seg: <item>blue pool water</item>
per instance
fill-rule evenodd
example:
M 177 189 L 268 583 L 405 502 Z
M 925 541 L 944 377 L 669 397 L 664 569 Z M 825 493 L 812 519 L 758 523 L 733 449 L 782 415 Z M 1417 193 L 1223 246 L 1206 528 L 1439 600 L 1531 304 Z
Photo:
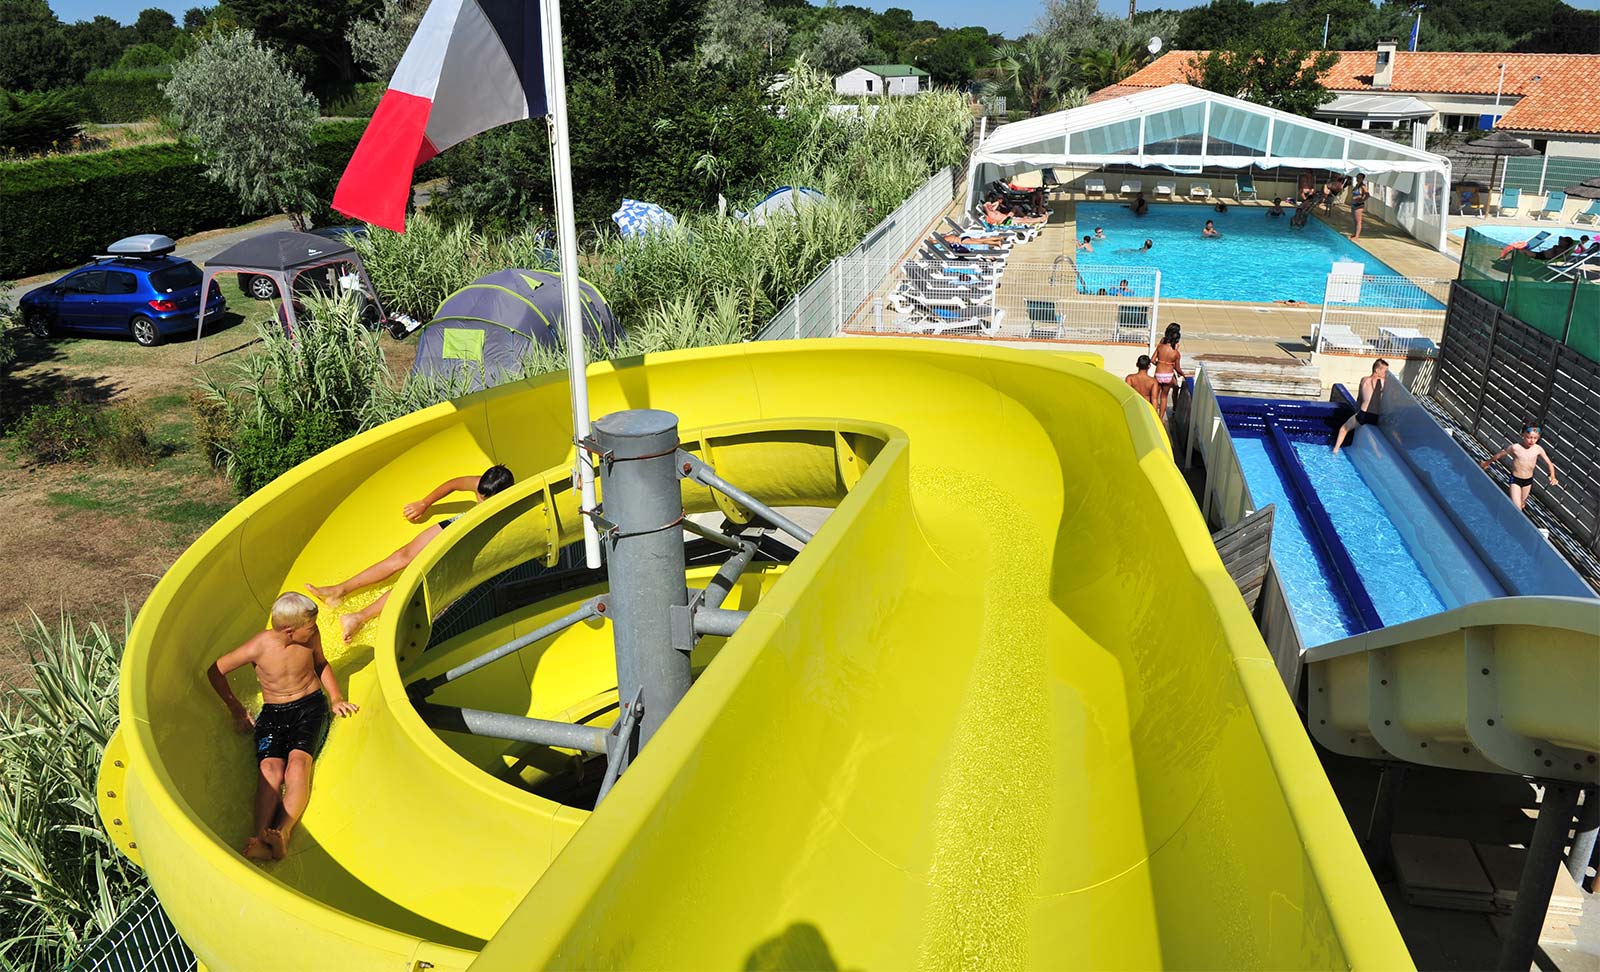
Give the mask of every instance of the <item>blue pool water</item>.
M 1095 244 L 1095 252 L 1077 251 L 1075 258 L 1080 266 L 1154 267 L 1160 269 L 1162 297 L 1251 302 L 1290 300 L 1321 304 L 1327 276 L 1335 259 L 1362 262 L 1368 275 L 1397 275 L 1394 270 L 1314 217 L 1302 230 L 1289 228 L 1289 215 L 1272 219 L 1259 207 L 1230 206 L 1226 213 L 1217 213 L 1209 207 L 1190 204 L 1151 204 L 1147 216 L 1135 218 L 1125 205 L 1113 203 L 1078 204 L 1076 218 L 1079 237 L 1092 234 L 1096 226 L 1102 227 L 1109 239 Z M 1442 307 L 1419 290 L 1403 298 L 1406 307 Z M 1206 239 L 1199 235 L 1206 220 L 1213 219 L 1223 239 Z M 1137 251 L 1146 238 L 1154 242 L 1150 252 Z
M 1552 238 L 1559 236 L 1560 232 L 1552 232 L 1551 227 L 1527 226 L 1515 226 L 1487 224 L 1480 226 L 1463 227 L 1452 230 L 1451 236 L 1464 239 L 1469 228 L 1494 241 L 1503 244 L 1525 241 L 1542 232 L 1551 232 Z
M 1360 474 L 1348 454 L 1333 455 L 1329 443 L 1295 440 L 1292 445 L 1384 624 L 1389 626 L 1445 610 L 1447 608 L 1376 495 Z
M 1274 560 L 1304 645 L 1311 647 L 1353 635 L 1361 629 L 1339 586 L 1327 557 L 1298 499 L 1291 499 L 1292 492 L 1279 469 L 1273 447 L 1259 434 L 1235 432 L 1231 438 L 1253 499 L 1258 508 L 1275 504 L 1272 544 Z

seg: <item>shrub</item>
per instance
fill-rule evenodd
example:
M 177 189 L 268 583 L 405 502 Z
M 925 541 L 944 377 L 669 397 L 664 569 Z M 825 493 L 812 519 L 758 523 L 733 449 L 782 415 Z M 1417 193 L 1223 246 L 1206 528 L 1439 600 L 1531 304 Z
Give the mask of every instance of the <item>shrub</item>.
M 47 464 L 101 460 L 121 465 L 148 465 L 156 456 L 146 425 L 138 414 L 127 406 L 110 406 L 67 397 L 48 404 L 36 405 L 22 416 L 13 430 L 21 451 L 34 462 Z
M 83 632 L 63 613 L 54 629 L 35 616 L 32 627 L 20 632 L 31 663 L 32 687 L 0 687 L 0 968 L 64 969 L 85 943 L 106 930 L 145 885 L 142 873 L 122 858 L 98 821 L 95 786 L 100 758 L 118 723 L 118 667 L 123 641 L 96 623 Z
M 388 371 L 377 335 L 362 325 L 354 300 L 311 297 L 292 338 L 274 323 L 258 325 L 263 350 L 234 364 L 226 380 L 207 373 L 200 379 L 203 390 L 221 412 L 212 412 L 208 422 L 225 421 L 226 431 L 210 438 L 239 497 L 248 496 L 291 468 L 363 428 L 375 390 L 388 382 Z
M 225 469 L 231 432 L 226 404 L 212 396 L 196 391 L 187 397 L 193 414 L 195 442 L 209 466 L 220 471 Z
M 204 178 L 202 165 L 181 145 L 164 144 L 0 164 L 0 212 L 5 213 L 6 231 L 0 234 L 0 276 L 21 276 L 73 265 L 100 251 L 112 241 L 135 233 L 158 232 L 175 238 L 208 229 L 233 225 L 264 213 L 245 210 L 232 192 Z M 324 179 L 315 192 L 321 200 L 331 198 L 332 188 L 362 133 L 362 121 L 322 123 L 312 131 L 313 160 L 324 169 Z
M 319 94 L 320 111 L 323 116 L 369 118 L 375 111 L 378 103 L 387 87 L 385 82 L 359 82 Z
M 59 91 L 31 94 L 0 91 L 0 151 L 31 153 L 65 145 L 81 135 L 79 123 L 81 111 L 77 103 L 65 93 Z
M 447 295 L 487 273 L 509 267 L 536 269 L 546 266 L 548 253 L 537 233 L 500 234 L 492 231 L 476 233 L 464 222 L 451 222 L 435 218 L 431 213 L 419 212 L 408 218 L 407 232 L 400 234 L 372 226 L 366 238 L 355 243 L 386 310 L 427 321 Z
M 90 121 L 98 123 L 133 122 L 166 115 L 168 107 L 160 86 L 170 77 L 170 65 L 149 67 L 121 67 L 91 71 L 76 92 L 85 116 Z

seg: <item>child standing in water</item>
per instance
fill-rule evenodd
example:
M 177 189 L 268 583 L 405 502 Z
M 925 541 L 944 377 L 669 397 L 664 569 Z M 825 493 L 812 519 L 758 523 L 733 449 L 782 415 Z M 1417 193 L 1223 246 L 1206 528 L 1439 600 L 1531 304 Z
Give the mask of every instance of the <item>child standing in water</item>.
M 1553 486 L 1558 484 L 1555 467 L 1548 454 L 1540 444 L 1541 430 L 1539 426 L 1530 424 L 1524 427 L 1522 437 L 1480 464 L 1484 470 L 1508 455 L 1512 458 L 1512 479 L 1509 491 L 1510 497 L 1519 510 L 1524 509 L 1527 500 L 1531 493 L 1538 462 L 1542 459 L 1548 468 L 1548 484 Z
M 314 758 L 325 737 L 331 712 L 344 718 L 356 713 L 359 707 L 343 698 L 335 674 L 325 657 L 316 623 L 319 609 L 309 597 L 293 592 L 283 594 L 273 603 L 270 626 L 212 664 L 207 671 L 208 681 L 231 713 L 235 728 L 241 733 L 254 731 L 258 774 L 253 835 L 244 844 L 243 856 L 259 861 L 285 858 L 293 832 L 308 806 Z M 232 691 L 225 675 L 247 664 L 253 664 L 264 702 L 254 720 Z

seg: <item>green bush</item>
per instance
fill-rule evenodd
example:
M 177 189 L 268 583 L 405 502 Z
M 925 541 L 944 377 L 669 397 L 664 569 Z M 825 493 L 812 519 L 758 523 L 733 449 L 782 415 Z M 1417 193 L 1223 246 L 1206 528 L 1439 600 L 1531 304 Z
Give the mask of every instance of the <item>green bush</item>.
M 233 364 L 227 377 L 204 374 L 200 385 L 215 407 L 203 415 L 202 444 L 207 453 L 219 456 L 238 496 L 246 497 L 296 465 L 357 432 L 366 425 L 376 389 L 387 386 L 389 375 L 378 336 L 361 323 L 355 301 L 307 296 L 305 311 L 292 338 L 274 323 L 257 325 L 263 349 Z
M 430 212 L 417 212 L 407 220 L 407 231 L 402 234 L 371 226 L 366 238 L 355 243 L 385 309 L 390 313 L 403 313 L 422 321 L 429 320 L 445 297 L 486 273 L 510 267 L 539 269 L 545 266 L 547 254 L 543 243 L 532 233 L 503 234 L 492 231 L 475 232 L 464 222 L 451 222 L 434 217 Z
M 32 153 L 66 145 L 82 134 L 78 122 L 82 111 L 74 99 L 60 91 L 31 94 L 0 91 L 0 152 Z
M 0 969 L 65 969 L 88 941 L 105 931 L 145 885 L 142 873 L 123 858 L 103 829 L 97 813 L 96 781 L 100 759 L 118 723 L 118 667 L 123 641 L 96 623 L 83 632 L 64 614 L 54 628 L 35 617 L 31 628 L 20 631 L 31 665 L 32 687 L 0 686 Z
M 317 93 L 322 116 L 360 118 L 371 117 L 388 85 L 383 82 L 358 82 Z
M 160 87 L 170 76 L 170 65 L 159 66 L 110 68 L 90 72 L 80 86 L 75 90 L 85 118 L 97 124 L 131 122 L 164 116 L 169 108 Z
M 6 231 L 0 234 L 0 276 L 21 276 L 70 266 L 92 256 L 114 240 L 137 233 L 158 232 L 175 238 L 208 229 L 234 225 L 264 213 L 244 211 L 231 192 L 205 178 L 202 165 L 185 146 L 166 144 L 0 164 L 0 212 L 5 212 Z M 315 195 L 327 200 L 365 125 L 360 121 L 322 123 L 313 130 L 314 158 L 326 171 Z
M 137 413 L 127 406 L 92 403 L 76 398 L 65 398 L 49 404 L 36 405 L 24 414 L 13 430 L 19 449 L 33 462 L 47 464 L 99 460 L 121 465 L 147 465 L 155 459 L 155 450 L 145 423 Z

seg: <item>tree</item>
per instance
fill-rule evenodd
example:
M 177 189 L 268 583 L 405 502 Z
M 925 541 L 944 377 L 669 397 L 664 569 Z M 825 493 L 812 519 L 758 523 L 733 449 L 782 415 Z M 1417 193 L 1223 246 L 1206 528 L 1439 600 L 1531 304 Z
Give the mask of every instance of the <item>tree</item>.
M 346 35 L 354 59 L 369 70 L 370 75 L 376 79 L 387 80 L 392 76 L 413 36 L 427 6 L 426 0 L 385 0 L 383 7 L 372 16 L 353 21 Z
M 383 0 L 229 0 L 227 5 L 238 17 L 243 25 L 252 29 L 260 39 L 277 47 L 316 83 L 332 80 L 348 81 L 354 78 L 353 62 L 345 36 L 352 22 L 377 10 Z
M 208 23 L 208 11 L 201 7 L 193 7 L 186 10 L 183 17 L 183 29 L 191 32 L 203 28 Z
M 132 28 L 135 43 L 150 44 L 163 47 L 171 43 L 178 31 L 176 20 L 170 12 L 157 8 L 148 8 L 140 11 Z
M 1143 52 L 1151 36 L 1160 36 L 1169 42 L 1178 31 L 1179 16 L 1167 11 L 1153 11 L 1137 15 L 1133 20 L 1108 16 L 1100 11 L 1097 0 L 1047 0 L 1044 12 L 1036 22 L 1036 31 L 1051 38 L 1071 53 L 1087 49 L 1115 49 L 1123 45 Z
M 807 53 L 807 58 L 810 63 L 829 74 L 836 75 L 853 69 L 867 63 L 868 45 L 863 33 L 852 24 L 830 22 L 823 25 L 816 35 Z
M 1078 72 L 1083 83 L 1091 89 L 1098 89 L 1120 82 L 1137 71 L 1145 61 L 1145 48 L 1135 48 L 1125 42 L 1114 48 L 1092 48 L 1083 50 L 1078 56 Z
M 0 89 L 32 91 L 64 86 L 78 79 L 74 73 L 63 27 L 45 0 L 0 0 Z
M 1031 34 L 1019 42 L 1005 45 L 996 50 L 996 65 L 1003 80 L 1028 107 L 1030 114 L 1037 115 L 1052 110 L 1070 88 L 1072 77 L 1072 58 L 1066 47 L 1057 40 L 1043 34 Z
M 114 66 L 123 51 L 134 42 L 133 29 L 122 25 L 109 16 L 99 15 L 90 20 L 64 25 L 64 37 L 72 65 L 72 74 L 75 79 L 81 79 L 91 71 Z
M 298 229 L 306 228 L 305 212 L 317 204 L 311 190 L 320 170 L 311 160 L 311 132 L 318 115 L 317 103 L 274 50 L 257 41 L 252 33 L 243 30 L 207 36 L 189 57 L 175 65 L 171 80 L 162 86 L 182 136 L 205 164 L 207 177 L 233 190 L 247 209 L 269 208 L 289 215 Z
M 123 51 L 114 66 L 120 69 L 132 69 L 154 67 L 168 63 L 174 59 L 166 48 L 153 43 L 140 43 L 132 46 Z
M 701 61 L 714 66 L 730 67 L 760 57 L 764 65 L 771 63 L 773 58 L 781 56 L 788 40 L 789 30 L 786 24 L 769 14 L 760 0 L 710 0 L 701 21 L 698 50 Z
M 915 55 L 913 63 L 929 71 L 933 82 L 939 84 L 964 85 L 976 80 L 990 59 L 994 45 L 987 30 L 976 26 L 942 33 L 928 44 L 926 50 Z
M 1208 5 L 1188 8 L 1180 15 L 1176 47 L 1195 50 L 1209 50 L 1246 37 L 1255 31 L 1260 22 L 1257 18 L 1257 10 L 1249 0 L 1212 0 Z
M 1186 80 L 1198 87 L 1309 117 L 1319 106 L 1335 97 L 1320 82 L 1338 60 L 1338 52 L 1313 50 L 1303 42 L 1302 35 L 1288 19 L 1279 18 L 1228 45 L 1209 51 L 1203 56 L 1193 58 L 1185 68 Z

